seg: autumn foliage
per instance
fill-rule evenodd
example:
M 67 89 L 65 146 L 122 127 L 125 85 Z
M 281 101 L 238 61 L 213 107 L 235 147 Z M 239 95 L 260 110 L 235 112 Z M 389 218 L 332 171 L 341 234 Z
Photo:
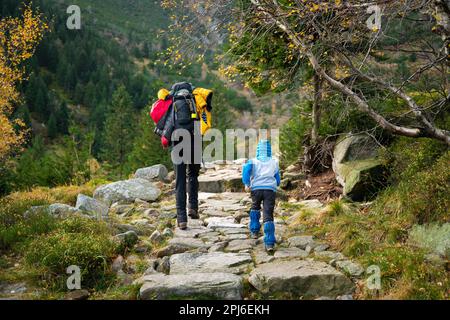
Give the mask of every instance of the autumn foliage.
M 21 18 L 8 17 L 0 19 L 0 161 L 6 158 L 13 150 L 21 145 L 24 139 L 26 128 L 21 120 L 12 120 L 11 117 L 13 113 L 15 104 L 20 100 L 19 93 L 16 88 L 17 84 L 25 79 L 24 61 L 32 57 L 38 44 L 42 39 L 44 34 L 48 27 L 41 14 L 32 11 L 31 4 L 24 7 Z

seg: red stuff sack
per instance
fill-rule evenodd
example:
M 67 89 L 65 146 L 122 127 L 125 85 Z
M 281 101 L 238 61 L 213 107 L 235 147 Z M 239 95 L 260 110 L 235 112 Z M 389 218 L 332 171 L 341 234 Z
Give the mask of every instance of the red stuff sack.
M 151 117 L 155 124 L 157 124 L 167 111 L 172 103 L 172 99 L 168 99 L 166 100 L 159 100 L 154 103 L 151 109 L 150 114 Z

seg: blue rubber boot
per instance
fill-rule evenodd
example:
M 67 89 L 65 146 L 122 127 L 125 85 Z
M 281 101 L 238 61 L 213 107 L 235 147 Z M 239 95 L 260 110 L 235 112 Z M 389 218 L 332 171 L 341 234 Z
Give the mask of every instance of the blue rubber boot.
M 250 213 L 250 220 L 249 227 L 251 234 L 252 238 L 258 238 L 261 226 L 260 221 L 259 223 L 260 215 L 261 217 L 260 211 L 255 210 L 251 210 Z
M 275 243 L 276 243 L 275 232 L 275 227 L 274 222 L 270 221 L 264 223 L 264 241 L 265 247 L 267 252 L 273 252 Z

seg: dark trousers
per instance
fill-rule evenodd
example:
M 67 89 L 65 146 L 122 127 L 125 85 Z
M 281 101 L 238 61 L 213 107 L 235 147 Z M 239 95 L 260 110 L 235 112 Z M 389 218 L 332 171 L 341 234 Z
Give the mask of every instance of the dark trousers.
M 182 163 L 175 166 L 176 184 L 176 197 L 177 215 L 177 219 L 179 223 L 183 222 L 187 222 L 186 198 L 186 190 L 189 195 L 189 208 L 198 210 L 198 177 L 200 168 L 200 164 L 186 164 Z
M 274 220 L 273 215 L 275 204 L 276 192 L 269 190 L 252 190 L 251 193 L 252 201 L 252 205 L 251 209 L 259 211 L 261 210 L 261 203 L 263 206 L 263 223 L 268 222 Z

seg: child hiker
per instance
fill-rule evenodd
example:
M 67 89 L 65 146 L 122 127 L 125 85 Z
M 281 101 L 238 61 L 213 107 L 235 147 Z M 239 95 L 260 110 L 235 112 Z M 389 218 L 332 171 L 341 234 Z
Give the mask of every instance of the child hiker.
M 261 216 L 261 202 L 263 206 L 264 240 L 265 248 L 268 252 L 273 252 L 275 243 L 275 229 L 273 215 L 277 188 L 280 184 L 280 174 L 277 160 L 272 158 L 271 147 L 269 140 L 260 140 L 257 147 L 256 158 L 250 160 L 244 165 L 242 175 L 242 180 L 245 185 L 246 190 L 251 189 L 252 205 L 250 213 L 250 222 L 249 227 L 252 238 L 258 239 L 261 226 L 259 221 Z

